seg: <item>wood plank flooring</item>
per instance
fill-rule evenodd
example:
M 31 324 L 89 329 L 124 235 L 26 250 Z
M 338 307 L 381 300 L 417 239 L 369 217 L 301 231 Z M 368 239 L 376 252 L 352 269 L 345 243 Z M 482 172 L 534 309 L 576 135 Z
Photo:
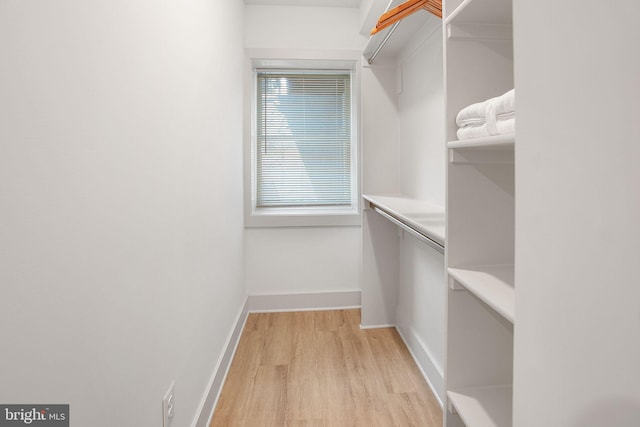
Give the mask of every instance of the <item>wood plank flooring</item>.
M 393 426 L 442 427 L 442 411 L 398 334 L 394 328 L 360 330 L 360 309 L 349 310 L 250 314 L 247 321 L 215 411 L 210 427 L 231 426 L 248 427 L 289 426 L 294 427 Z

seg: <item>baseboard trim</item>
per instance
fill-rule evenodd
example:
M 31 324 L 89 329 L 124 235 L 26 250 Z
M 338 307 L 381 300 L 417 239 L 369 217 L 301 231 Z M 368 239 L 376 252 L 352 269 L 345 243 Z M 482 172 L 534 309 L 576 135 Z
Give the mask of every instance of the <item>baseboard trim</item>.
M 217 362 L 199 406 L 196 416 L 191 427 L 207 427 L 210 423 L 225 380 L 227 375 L 248 316 L 249 311 L 248 297 L 237 315 L 234 327 L 228 336 L 224 351 Z
M 396 326 L 395 324 L 391 324 L 371 325 L 364 325 L 360 324 L 360 329 L 363 330 L 371 329 L 388 328 L 392 328 Z
M 322 292 L 314 293 L 269 294 L 259 294 L 249 295 L 248 300 L 248 309 L 250 313 L 267 312 L 300 311 L 323 310 L 328 310 L 358 308 L 361 306 L 361 290 L 354 290 L 352 291 Z
M 443 409 L 444 393 L 444 378 L 442 370 L 435 362 L 429 351 L 422 341 L 411 328 L 407 328 L 397 325 L 396 329 L 401 337 L 434 395 Z

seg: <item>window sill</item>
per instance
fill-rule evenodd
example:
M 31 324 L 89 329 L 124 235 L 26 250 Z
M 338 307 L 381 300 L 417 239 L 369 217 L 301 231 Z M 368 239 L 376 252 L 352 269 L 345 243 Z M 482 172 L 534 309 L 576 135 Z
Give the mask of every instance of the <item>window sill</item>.
M 272 227 L 321 227 L 344 226 L 360 226 L 361 222 L 361 218 L 359 213 L 355 208 L 335 209 L 325 209 L 321 208 L 315 209 L 303 208 L 299 209 L 287 208 L 270 208 L 266 209 L 257 209 L 245 216 L 245 228 Z

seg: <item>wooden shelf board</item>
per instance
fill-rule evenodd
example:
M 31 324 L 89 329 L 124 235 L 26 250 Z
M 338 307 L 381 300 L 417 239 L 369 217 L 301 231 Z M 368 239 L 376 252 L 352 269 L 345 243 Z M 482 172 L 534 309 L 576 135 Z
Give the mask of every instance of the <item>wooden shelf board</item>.
M 376 206 L 397 219 L 409 225 L 443 246 L 445 243 L 445 215 L 444 208 L 420 200 L 398 195 L 363 195 L 364 199 Z
M 450 401 L 467 427 L 508 427 L 512 426 L 512 399 L 513 393 L 511 384 L 502 386 L 497 386 L 470 388 L 457 390 L 452 390 L 447 392 Z
M 512 323 L 514 323 L 515 317 L 514 265 L 490 265 L 484 266 L 458 268 L 448 268 L 448 274 L 466 289 L 488 305 L 493 309 Z

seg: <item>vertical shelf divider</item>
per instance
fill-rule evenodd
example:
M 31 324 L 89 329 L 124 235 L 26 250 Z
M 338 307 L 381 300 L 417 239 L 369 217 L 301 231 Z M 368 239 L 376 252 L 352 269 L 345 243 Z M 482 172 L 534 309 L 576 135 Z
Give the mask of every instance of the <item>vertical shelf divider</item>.
M 457 139 L 456 116 L 460 110 L 472 104 L 501 95 L 513 88 L 512 0 L 444 0 L 445 91 L 448 159 L 447 166 L 447 221 L 446 262 L 447 266 L 446 313 L 447 320 L 445 385 L 447 398 L 444 427 L 479 426 L 512 427 L 513 365 L 513 330 L 516 319 L 514 270 L 515 186 L 514 180 L 516 135 L 512 134 L 462 140 Z

